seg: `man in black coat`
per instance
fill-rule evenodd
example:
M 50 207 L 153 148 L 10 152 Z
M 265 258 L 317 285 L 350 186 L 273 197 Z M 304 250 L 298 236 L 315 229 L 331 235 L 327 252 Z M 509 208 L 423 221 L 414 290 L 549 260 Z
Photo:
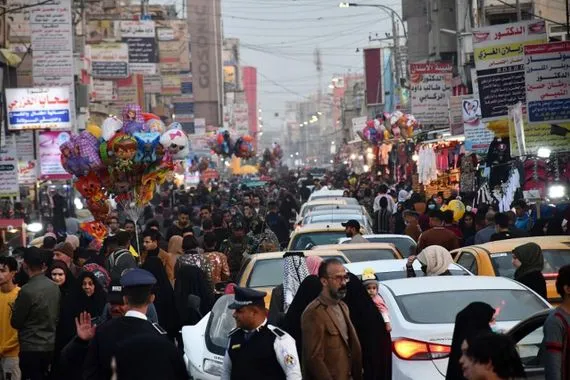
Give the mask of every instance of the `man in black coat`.
M 153 351 L 160 347 L 161 354 L 165 357 L 160 360 L 147 361 L 143 360 L 138 361 L 138 374 L 143 366 L 149 375 L 143 378 L 182 379 L 188 379 L 183 359 L 172 343 L 167 341 L 166 333 L 159 325 L 150 323 L 146 317 L 147 308 L 155 299 L 150 290 L 157 281 L 150 272 L 142 269 L 132 269 L 121 277 L 121 283 L 124 301 L 128 308 L 125 316 L 111 320 L 97 328 L 96 332 L 89 346 L 83 369 L 83 378 L 87 380 L 110 380 L 112 375 L 111 362 L 113 356 L 117 361 L 117 368 L 121 368 L 128 373 L 126 366 L 122 365 L 121 361 L 132 363 L 135 352 L 125 352 L 126 347 L 132 347 L 132 340 L 135 336 L 144 339 L 162 342 L 146 348 Z M 149 376 L 152 374 L 161 374 L 157 377 Z

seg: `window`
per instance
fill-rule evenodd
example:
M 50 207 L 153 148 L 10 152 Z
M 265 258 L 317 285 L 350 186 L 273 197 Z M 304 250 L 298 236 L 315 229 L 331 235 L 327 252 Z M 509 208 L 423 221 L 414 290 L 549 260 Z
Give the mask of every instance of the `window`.
M 308 232 L 303 234 L 299 234 L 295 236 L 291 244 L 291 250 L 301 250 L 310 249 L 314 246 L 332 244 L 336 244 L 340 238 L 345 237 L 346 233 L 343 231 L 333 231 L 329 232 L 328 231 L 324 232 Z
M 570 264 L 570 250 L 543 250 L 544 262 L 543 274 L 546 275 L 555 276 L 560 268 L 565 265 Z M 512 264 L 512 252 L 504 252 L 502 253 L 494 253 L 490 255 L 493 266 L 497 275 L 503 277 L 513 278 L 516 269 Z
M 394 250 L 388 249 L 342 249 L 342 251 L 350 262 L 359 262 L 368 261 L 383 260 L 387 260 L 400 259 L 395 254 Z
M 477 275 L 478 273 L 478 269 L 477 262 L 475 257 L 472 253 L 468 252 L 462 252 L 459 259 L 458 259 L 457 263 L 474 274 Z

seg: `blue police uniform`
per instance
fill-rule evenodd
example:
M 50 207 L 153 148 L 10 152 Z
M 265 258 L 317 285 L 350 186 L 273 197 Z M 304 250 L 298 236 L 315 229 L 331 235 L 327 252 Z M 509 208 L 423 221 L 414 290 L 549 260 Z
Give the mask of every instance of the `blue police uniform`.
M 269 325 L 266 318 L 263 323 L 254 330 L 248 331 L 238 328 L 231 331 L 228 347 L 224 359 L 222 380 L 262 379 L 267 380 L 279 379 L 296 380 L 302 379 L 299 360 L 294 339 L 288 334 L 275 326 Z M 238 309 L 254 305 L 265 306 L 264 299 L 266 293 L 257 291 L 252 289 L 235 287 L 235 301 L 229 305 L 229 309 Z

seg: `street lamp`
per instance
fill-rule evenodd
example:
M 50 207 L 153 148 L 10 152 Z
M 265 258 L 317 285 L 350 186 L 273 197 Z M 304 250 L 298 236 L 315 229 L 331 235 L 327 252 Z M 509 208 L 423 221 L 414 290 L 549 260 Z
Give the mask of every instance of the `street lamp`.
M 339 3 L 339 8 L 360 7 L 370 7 L 379 8 L 384 10 L 388 12 L 398 18 L 398 19 L 402 25 L 404 36 L 407 40 L 407 32 L 405 27 L 404 22 L 399 14 L 393 9 L 387 6 L 379 4 L 362 4 L 356 3 L 343 2 Z

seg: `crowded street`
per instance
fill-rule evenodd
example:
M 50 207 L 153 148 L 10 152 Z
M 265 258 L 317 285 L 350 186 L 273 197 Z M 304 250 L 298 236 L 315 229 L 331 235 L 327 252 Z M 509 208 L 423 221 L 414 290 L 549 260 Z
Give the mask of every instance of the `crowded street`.
M 156 1 L 0 0 L 0 380 L 570 380 L 570 1 L 555 0 L 421 0 L 341 2 L 330 0 L 191 0 Z

